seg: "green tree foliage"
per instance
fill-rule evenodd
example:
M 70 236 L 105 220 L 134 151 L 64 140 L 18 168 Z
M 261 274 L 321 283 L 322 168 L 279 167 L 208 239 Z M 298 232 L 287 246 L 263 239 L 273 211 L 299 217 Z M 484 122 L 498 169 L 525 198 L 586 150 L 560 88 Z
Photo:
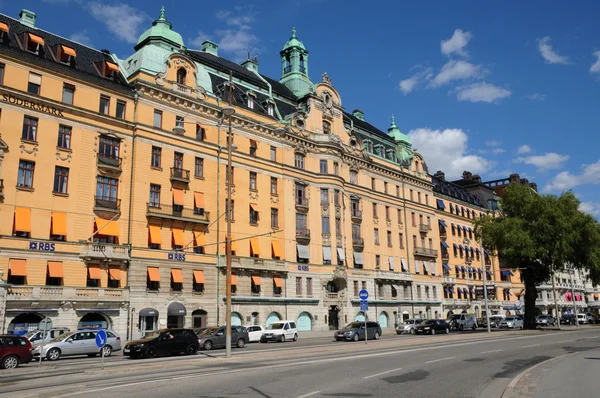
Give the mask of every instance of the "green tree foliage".
M 501 199 L 500 212 L 488 215 L 477 220 L 475 229 L 477 238 L 481 237 L 484 247 L 493 253 L 498 254 L 504 266 L 520 270 L 525 286 L 525 328 L 535 328 L 535 303 L 537 296 L 536 285 L 550 281 L 554 272 L 566 271 L 572 267 L 586 271 L 592 281 L 596 283 L 600 282 L 600 226 L 594 218 L 577 210 L 580 203 L 572 192 L 565 192 L 559 196 L 551 195 L 540 195 L 528 186 L 511 184 L 502 192 Z

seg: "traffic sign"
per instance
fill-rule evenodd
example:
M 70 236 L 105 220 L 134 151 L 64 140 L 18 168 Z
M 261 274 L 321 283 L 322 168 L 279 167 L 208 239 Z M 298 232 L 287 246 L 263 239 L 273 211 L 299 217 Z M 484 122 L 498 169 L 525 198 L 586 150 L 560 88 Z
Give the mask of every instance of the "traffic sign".
M 101 329 L 101 330 L 98 331 L 95 338 L 96 345 L 100 348 L 104 347 L 106 343 L 107 337 L 107 335 L 105 331 Z
M 368 309 L 368 301 L 366 300 L 361 300 L 360 303 L 360 310 L 363 311 L 367 311 Z
M 359 298 L 362 300 L 367 300 L 368 298 L 368 291 L 365 289 L 361 289 L 359 293 Z

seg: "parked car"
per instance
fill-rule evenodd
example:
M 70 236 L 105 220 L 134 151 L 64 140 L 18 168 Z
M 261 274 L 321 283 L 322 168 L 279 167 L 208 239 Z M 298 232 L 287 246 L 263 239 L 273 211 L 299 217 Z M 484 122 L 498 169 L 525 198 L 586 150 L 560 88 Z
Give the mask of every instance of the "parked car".
M 450 325 L 444 320 L 427 320 L 415 327 L 415 334 L 429 334 L 434 335 L 438 332 L 449 334 L 450 332 Z
M 502 328 L 523 329 L 524 326 L 524 322 L 522 318 L 517 316 L 507 316 L 502 322 L 501 320 L 499 327 Z
M 269 341 L 273 341 L 284 342 L 288 340 L 298 341 L 298 333 L 296 324 L 294 321 L 286 320 L 280 321 L 274 322 L 266 329 L 261 337 L 260 343 L 265 343 Z
M 536 325 L 541 326 L 554 326 L 556 325 L 556 321 L 553 316 L 544 314 L 545 315 L 541 315 L 536 318 Z
M 477 321 L 475 315 L 463 313 L 464 314 L 454 314 L 449 318 L 448 323 L 453 321 L 456 323 L 458 330 L 463 330 L 468 329 L 477 330 Z
M 576 316 L 572 314 L 564 314 L 561 316 L 560 323 L 561 324 L 570 325 L 574 325 L 576 322 Z
M 501 315 L 492 315 L 494 316 L 490 316 L 490 327 L 493 328 L 498 328 L 500 327 L 500 323 L 504 320 L 505 317 Z
M 198 336 L 200 336 L 201 335 L 203 331 L 207 329 L 207 327 L 200 327 L 202 328 L 198 328 L 194 330 L 195 334 Z
M 47 342 L 65 333 L 71 332 L 68 328 L 55 328 L 45 331 L 39 330 L 39 329 L 27 332 L 23 337 L 25 337 L 33 344 L 37 344 L 42 342 Z
M 226 326 L 221 327 L 210 327 L 203 331 L 199 337 L 198 342 L 200 349 L 209 350 L 216 348 L 226 348 Z M 243 348 L 249 340 L 249 335 L 245 328 L 241 326 L 235 326 L 231 325 L 231 346 L 239 348 Z
M 415 328 L 416 326 L 424 321 L 423 319 L 418 318 L 416 319 L 409 319 L 398 325 L 396 329 L 396 333 L 398 334 L 402 334 L 406 333 L 411 334 L 415 334 Z
M 148 358 L 152 358 L 159 356 L 175 355 L 183 353 L 190 355 L 196 354 L 198 350 L 198 338 L 193 329 L 161 329 L 146 335 L 143 339 L 132 341 L 126 344 L 123 350 L 123 355 L 132 358 L 138 358 L 143 357 Z
M 477 318 L 477 323 L 478 327 L 482 328 L 486 328 L 487 326 L 487 321 L 485 317 L 480 317 L 482 318 Z
M 40 344 L 34 346 L 33 353 L 34 357 L 39 357 L 53 361 L 57 360 L 61 357 L 65 356 L 82 355 L 87 355 L 91 357 L 101 354 L 101 349 L 98 348 L 95 341 L 96 334 L 99 330 L 82 330 L 78 331 L 65 333 L 57 337 L 42 345 Z M 112 352 L 121 351 L 121 339 L 113 330 L 106 330 L 107 338 L 106 344 L 103 348 L 105 357 L 111 356 Z
M 334 338 L 338 341 L 344 340 L 351 341 L 358 341 L 365 340 L 365 322 L 360 322 L 356 321 L 347 325 L 343 328 L 339 330 L 334 333 Z M 382 330 L 379 324 L 380 323 L 368 321 L 367 324 L 367 339 L 371 339 L 378 340 L 382 334 Z
M 27 363 L 31 361 L 33 357 L 32 350 L 32 343 L 26 338 L 21 336 L 11 335 L 0 335 L 0 369 L 13 369 L 18 367 L 22 363 Z
M 249 338 L 248 342 L 259 342 L 265 330 L 264 326 L 258 325 L 251 325 L 246 327 L 246 330 L 248 334 Z

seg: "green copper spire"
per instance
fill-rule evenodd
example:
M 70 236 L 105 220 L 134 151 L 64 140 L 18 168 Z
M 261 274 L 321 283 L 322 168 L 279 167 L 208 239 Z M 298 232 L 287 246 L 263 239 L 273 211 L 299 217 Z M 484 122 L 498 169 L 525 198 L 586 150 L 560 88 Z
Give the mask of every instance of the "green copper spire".
M 406 143 L 410 145 L 411 144 L 410 140 L 406 135 L 402 133 L 395 123 L 395 119 L 394 115 L 392 115 L 392 119 L 390 127 L 388 129 L 388 135 L 393 138 L 397 142 L 401 142 Z
M 165 8 L 163 5 L 161 8 L 161 13 L 159 19 L 160 20 L 166 20 L 165 15 Z
M 292 47 L 296 47 L 302 49 L 302 50 L 306 50 L 304 44 L 298 39 L 296 35 L 296 31 L 295 26 L 292 30 L 292 36 L 284 46 L 283 50 L 285 50 Z
M 161 43 L 171 47 L 177 48 L 184 47 L 184 43 L 181 35 L 178 33 L 172 30 L 172 24 L 167 21 L 165 14 L 165 8 L 164 5 L 161 9 L 159 18 L 152 23 L 152 27 L 145 32 L 139 37 L 137 45 L 135 47 L 136 50 L 142 47 L 147 43 L 151 41 Z
M 280 53 L 282 64 L 282 75 L 280 82 L 290 89 L 296 96 L 301 97 L 308 93 L 312 84 L 309 77 L 308 66 L 308 52 L 303 44 L 297 37 L 295 28 L 293 28 L 291 37 L 286 43 L 283 49 Z

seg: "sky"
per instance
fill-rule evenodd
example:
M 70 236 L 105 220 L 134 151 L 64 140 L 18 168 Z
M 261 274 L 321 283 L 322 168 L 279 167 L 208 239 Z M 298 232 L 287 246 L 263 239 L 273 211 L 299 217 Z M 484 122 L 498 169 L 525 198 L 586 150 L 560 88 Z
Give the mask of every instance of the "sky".
M 122 59 L 131 55 L 138 37 L 159 15 L 161 6 L 165 6 L 167 18 L 182 36 L 187 48 L 198 49 L 206 38 L 218 43 L 220 55 L 236 62 L 245 60 L 248 52 L 259 57 L 260 72 L 276 79 L 280 77 L 280 52 L 295 26 L 299 38 L 309 51 L 309 71 L 312 82 L 319 82 L 326 71 L 342 98 L 342 105 L 348 111 L 358 108 L 364 111 L 366 120 L 385 131 L 393 114 L 401 130 L 409 135 L 415 148 L 423 155 L 431 173 L 442 169 L 448 178 L 459 178 L 465 170 L 480 174 L 485 181 L 503 178 L 514 172 L 537 183 L 540 192 L 557 194 L 571 189 L 582 202 L 581 209 L 600 218 L 600 200 L 597 196 L 600 179 L 600 23 L 600 1 L 513 1 L 491 2 L 471 1 L 449 2 L 369 1 L 368 6 L 356 0 L 231 0 L 227 2 L 188 0 L 0 0 L 0 12 L 16 18 L 23 7 L 37 13 L 37 27 L 100 49 L 108 49 Z

